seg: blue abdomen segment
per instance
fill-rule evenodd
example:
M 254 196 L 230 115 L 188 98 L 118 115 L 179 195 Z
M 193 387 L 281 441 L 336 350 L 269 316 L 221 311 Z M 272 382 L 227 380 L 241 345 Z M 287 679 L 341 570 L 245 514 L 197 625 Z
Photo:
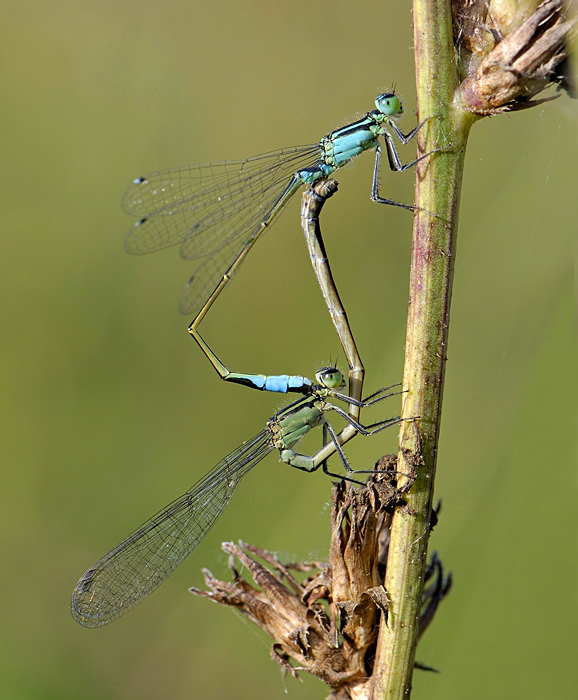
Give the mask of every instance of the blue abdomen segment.
M 304 185 L 314 185 L 317 181 L 330 176 L 338 167 L 329 163 L 319 163 L 319 164 L 298 171 L 295 175 Z
M 312 381 L 306 377 L 294 375 L 268 375 L 229 373 L 225 378 L 226 380 L 263 391 L 282 393 L 294 392 L 298 393 L 309 394 L 314 386 Z

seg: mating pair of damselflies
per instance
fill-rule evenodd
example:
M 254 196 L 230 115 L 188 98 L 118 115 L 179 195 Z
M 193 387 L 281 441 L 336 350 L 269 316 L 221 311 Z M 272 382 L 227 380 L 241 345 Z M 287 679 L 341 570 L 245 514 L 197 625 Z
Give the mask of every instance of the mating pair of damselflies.
M 327 474 L 327 458 L 336 451 L 348 473 L 353 474 L 341 446 L 355 434 L 369 435 L 399 421 L 398 417 L 364 427 L 359 421 L 359 410 L 387 397 L 385 388 L 361 401 L 364 370 L 328 264 L 317 217 L 325 199 L 333 193 L 330 175 L 363 151 L 376 149 L 371 197 L 374 201 L 415 210 L 411 205 L 397 203 L 380 195 L 378 181 L 383 138 L 391 170 L 402 172 L 431 154 L 427 153 L 407 164 L 402 164 L 395 147 L 394 138 L 407 145 L 427 120 L 405 135 L 394 121 L 404 112 L 398 96 L 386 92 L 375 99 L 376 108 L 361 119 L 326 135 L 318 144 L 281 149 L 241 161 L 227 161 L 163 171 L 135 179 L 122 200 L 124 211 L 140 217 L 127 235 L 125 247 L 129 253 L 144 254 L 179 245 L 181 256 L 188 260 L 205 259 L 186 286 L 181 299 L 181 312 L 195 316 L 188 330 L 223 379 L 263 390 L 300 393 L 304 396 L 272 417 L 264 430 L 228 455 L 191 489 L 144 524 L 86 572 L 76 586 L 72 599 L 72 614 L 77 621 L 87 627 L 99 627 L 121 616 L 157 588 L 198 544 L 225 508 L 242 476 L 276 448 L 283 463 L 311 472 L 322 465 Z M 335 367 L 324 368 L 316 374 L 316 383 L 304 377 L 254 375 L 230 372 L 202 338 L 197 329 L 207 312 L 231 279 L 259 237 L 269 228 L 297 190 L 304 186 L 314 188 L 302 209 L 302 223 L 313 265 L 351 369 L 349 396 L 342 393 L 343 377 Z M 312 457 L 295 453 L 293 447 L 311 428 L 323 426 L 324 447 Z M 332 410 L 347 421 L 346 428 L 338 435 L 324 414 Z M 344 401 L 347 412 L 328 399 Z

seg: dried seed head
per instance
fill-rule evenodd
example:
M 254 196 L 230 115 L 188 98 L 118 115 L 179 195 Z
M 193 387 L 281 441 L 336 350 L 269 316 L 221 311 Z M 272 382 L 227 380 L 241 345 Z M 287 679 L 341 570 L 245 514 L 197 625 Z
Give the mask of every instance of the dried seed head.
M 374 473 L 364 487 L 357 489 L 342 482 L 334 485 L 332 498 L 330 558 L 328 563 L 311 562 L 284 564 L 273 554 L 252 545 L 224 543 L 222 549 L 231 556 L 232 583 L 220 581 L 205 570 L 205 581 L 210 591 L 190 590 L 194 593 L 238 610 L 273 638 L 271 656 L 281 666 L 284 677 L 289 673 L 297 678 L 300 670 L 318 677 L 330 687 L 332 700 L 365 700 L 370 697 L 375 644 L 379 627 L 387 618 L 389 603 L 383 584 L 386 569 L 391 513 L 395 507 L 404 506 L 403 496 L 413 484 L 412 475 L 404 480 L 404 486 L 397 487 L 396 456 L 389 455 L 379 460 Z M 427 570 L 420 626 L 420 635 L 430 623 L 440 602 L 449 590 L 451 576 L 445 576 L 438 558 L 435 554 Z M 255 585 L 242 578 L 234 563 L 235 558 L 250 573 Z
M 535 0 L 463 0 L 455 0 L 453 5 L 454 21 L 454 38 L 461 82 L 460 100 L 463 107 L 473 113 L 484 115 L 527 108 L 545 100 L 530 101 L 532 97 L 552 83 L 558 83 L 570 92 L 569 71 L 564 69 L 568 45 L 577 21 L 575 17 L 569 17 L 567 8 L 562 0 L 546 0 L 536 8 Z

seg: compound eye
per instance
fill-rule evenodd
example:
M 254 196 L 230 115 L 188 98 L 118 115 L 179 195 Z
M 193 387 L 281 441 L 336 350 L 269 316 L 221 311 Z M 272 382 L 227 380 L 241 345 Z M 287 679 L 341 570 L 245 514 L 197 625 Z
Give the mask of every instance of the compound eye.
M 394 116 L 402 113 L 402 107 L 399 99 L 394 93 L 385 93 L 376 97 L 375 103 L 378 110 L 379 111 L 387 116 Z
M 343 374 L 336 368 L 324 368 L 317 373 L 317 378 L 320 384 L 330 389 L 335 389 L 340 388 L 343 384 Z

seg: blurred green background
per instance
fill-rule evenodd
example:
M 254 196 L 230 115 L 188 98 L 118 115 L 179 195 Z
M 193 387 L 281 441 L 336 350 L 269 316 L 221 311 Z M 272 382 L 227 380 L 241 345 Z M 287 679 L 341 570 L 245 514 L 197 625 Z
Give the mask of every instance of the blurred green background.
M 370 2 L 178 1 L 3 2 L 1 10 L 1 174 L 2 421 L 0 697 L 7 700 L 249 698 L 285 698 L 278 667 L 269 659 L 269 640 L 231 612 L 187 594 L 189 585 L 202 585 L 201 566 L 227 576 L 220 541 L 240 538 L 293 559 L 327 555 L 330 482 L 322 473 L 309 476 L 278 464 L 272 455 L 248 476 L 226 512 L 197 551 L 147 603 L 105 629 L 88 631 L 75 624 L 68 611 L 70 593 L 80 575 L 133 528 L 186 489 L 235 446 L 259 431 L 284 399 L 221 383 L 186 332 L 187 320 L 176 312 L 180 291 L 194 268 L 173 250 L 138 260 L 123 254 L 123 235 L 133 221 L 120 211 L 119 199 L 130 180 L 149 171 L 190 163 L 244 157 L 283 146 L 317 141 L 322 135 L 373 108 L 374 95 L 395 83 L 406 107 L 405 129 L 415 125 L 410 5 Z M 431 543 L 455 575 L 455 588 L 417 651 L 419 660 L 444 671 L 439 675 L 416 672 L 414 698 L 575 698 L 576 524 L 575 433 L 572 254 L 577 221 L 578 105 L 566 97 L 528 112 L 485 120 L 474 127 L 467 156 L 436 494 L 445 504 Z M 233 370 L 308 374 L 340 352 L 311 271 L 298 223 L 298 198 L 256 248 L 203 326 L 204 335 Z M 324 212 L 324 233 L 335 274 L 366 365 L 368 390 L 401 380 L 412 216 L 369 202 L 372 156 L 367 155 L 339 173 L 340 191 Z M 347 446 L 353 465 L 365 467 L 396 446 L 396 430 Z M 411 203 L 413 177 L 383 174 L 382 186 L 389 197 Z M 292 698 L 324 698 L 327 690 L 314 678 L 286 680 Z M 397 400 L 375 410 L 375 419 L 397 414 Z

